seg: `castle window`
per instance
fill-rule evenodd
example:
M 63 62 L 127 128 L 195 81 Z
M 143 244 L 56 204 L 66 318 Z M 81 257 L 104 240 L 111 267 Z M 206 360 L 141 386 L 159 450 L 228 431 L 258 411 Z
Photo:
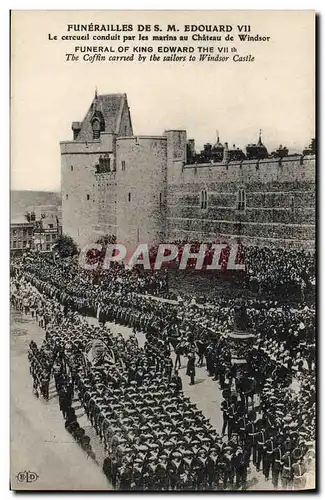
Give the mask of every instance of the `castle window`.
M 131 193 L 128 193 L 128 201 L 131 202 Z
M 66 200 L 68 200 L 68 194 L 66 194 Z
M 125 162 L 126 161 L 122 160 L 121 165 L 122 171 L 125 171 Z
M 90 195 L 88 193 L 87 195 L 87 200 L 91 199 L 90 198 Z
M 73 165 L 71 165 L 71 172 L 73 172 Z
M 291 196 L 290 199 L 290 207 L 292 212 L 294 211 L 295 205 L 295 201 L 294 196 Z
M 237 210 L 240 211 L 245 211 L 246 207 L 246 193 L 244 189 L 239 189 L 237 193 Z
M 159 193 L 159 203 L 161 207 L 162 204 L 162 193 Z
M 124 134 L 126 137 L 127 133 L 127 126 L 125 126 L 124 129 Z
M 98 119 L 94 119 L 92 123 L 93 137 L 94 140 L 99 139 L 100 135 L 100 123 Z
M 201 209 L 207 209 L 208 198 L 207 197 L 207 192 L 206 190 L 202 190 L 200 196 L 200 205 Z

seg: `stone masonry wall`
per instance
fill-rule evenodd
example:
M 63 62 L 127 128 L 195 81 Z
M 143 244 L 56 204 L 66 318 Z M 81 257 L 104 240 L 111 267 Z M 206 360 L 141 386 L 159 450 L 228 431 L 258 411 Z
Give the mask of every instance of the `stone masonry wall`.
M 166 137 L 133 137 L 131 138 L 117 138 L 116 146 L 117 215 L 118 240 L 127 245 L 130 250 L 135 248 L 138 243 L 153 243 L 164 240 L 166 226 L 166 190 L 167 186 L 166 171 Z
M 239 238 L 245 244 L 258 244 L 256 245 L 314 248 L 315 240 L 315 156 L 292 156 L 282 159 L 255 160 L 222 164 L 188 165 L 172 154 L 168 155 L 168 194 L 167 199 L 168 239 L 198 239 L 209 241 L 219 238 L 230 240 Z M 241 188 L 245 191 L 246 203 L 244 210 L 238 210 L 238 192 Z M 208 203 L 206 208 L 201 208 L 201 193 L 203 189 L 207 192 Z M 168 149 L 174 150 L 175 138 L 170 133 Z

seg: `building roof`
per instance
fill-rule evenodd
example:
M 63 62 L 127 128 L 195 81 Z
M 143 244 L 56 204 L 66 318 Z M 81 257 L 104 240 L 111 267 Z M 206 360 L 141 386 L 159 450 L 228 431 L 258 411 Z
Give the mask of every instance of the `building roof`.
M 213 147 L 215 149 L 220 149 L 220 150 L 222 149 L 223 151 L 224 147 L 223 144 L 220 142 L 219 133 L 217 133 L 217 138 L 216 142 Z
M 93 136 L 91 122 L 94 117 L 102 117 L 104 132 L 118 134 L 119 132 L 121 119 L 124 107 L 128 106 L 127 101 L 127 94 L 110 94 L 98 95 L 96 94 L 81 125 L 81 129 L 76 140 L 86 141 L 91 140 Z
M 28 222 L 26 218 L 23 216 L 19 216 L 21 217 L 16 217 L 10 220 L 10 224 L 23 224 L 30 225 L 34 224 L 32 222 Z

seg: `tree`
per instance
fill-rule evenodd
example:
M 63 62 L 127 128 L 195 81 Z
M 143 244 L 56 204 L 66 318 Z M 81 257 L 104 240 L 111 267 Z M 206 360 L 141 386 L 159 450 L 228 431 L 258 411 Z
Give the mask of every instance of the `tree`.
M 69 236 L 64 234 L 59 236 L 55 244 L 55 249 L 58 254 L 62 258 L 70 257 L 76 255 L 78 252 L 78 248 L 76 244 L 73 239 Z
M 96 242 L 98 244 L 100 244 L 105 247 L 110 244 L 116 244 L 116 236 L 112 234 L 110 235 L 104 235 L 99 238 Z

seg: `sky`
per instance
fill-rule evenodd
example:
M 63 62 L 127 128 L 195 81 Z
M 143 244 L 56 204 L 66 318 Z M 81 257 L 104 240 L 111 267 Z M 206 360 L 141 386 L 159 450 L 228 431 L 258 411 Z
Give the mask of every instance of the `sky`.
M 60 141 L 72 139 L 71 122 L 82 120 L 93 98 L 96 86 L 99 94 L 127 93 L 134 133 L 138 135 L 160 135 L 167 129 L 187 129 L 189 138 L 195 138 L 197 151 L 207 142 L 215 142 L 217 129 L 222 141 L 244 148 L 247 143 L 256 142 L 261 128 L 264 143 L 271 152 L 281 144 L 293 151 L 301 151 L 315 134 L 314 100 L 315 96 L 314 35 L 313 13 L 309 11 L 231 11 L 157 11 L 153 12 L 119 11 L 17 11 L 12 13 L 11 92 L 11 189 L 60 190 Z M 186 24 L 196 25 L 251 24 L 253 34 L 271 36 L 270 42 L 251 42 L 240 45 L 239 52 L 244 55 L 251 53 L 256 59 L 253 63 L 234 62 L 226 63 L 106 63 L 66 62 L 64 54 L 80 44 L 94 45 L 99 42 L 73 42 L 49 40 L 49 35 L 67 35 L 67 24 L 91 23 L 110 24 L 158 24 L 162 26 L 173 23 L 181 28 Z

